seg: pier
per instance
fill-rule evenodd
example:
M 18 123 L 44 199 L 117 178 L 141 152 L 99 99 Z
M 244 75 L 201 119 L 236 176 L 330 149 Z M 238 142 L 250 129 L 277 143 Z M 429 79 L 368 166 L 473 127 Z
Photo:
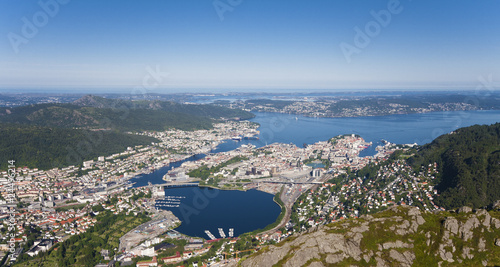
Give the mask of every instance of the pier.
M 222 228 L 218 228 L 219 234 L 221 237 L 222 238 L 226 238 L 226 236 Z
M 216 239 L 214 235 L 208 230 L 205 230 L 205 232 L 209 237 L 211 240 L 215 240 Z

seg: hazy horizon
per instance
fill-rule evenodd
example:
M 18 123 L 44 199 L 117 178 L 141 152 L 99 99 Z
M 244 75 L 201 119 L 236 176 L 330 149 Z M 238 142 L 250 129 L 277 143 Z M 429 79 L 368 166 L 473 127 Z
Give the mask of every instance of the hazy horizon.
M 498 1 L 423 1 L 397 0 L 375 1 L 287 1 L 234 1 L 220 0 L 203 2 L 193 1 L 95 1 L 44 0 L 40 1 L 0 1 L 0 86 L 3 90 L 39 92 L 64 90 L 71 91 L 128 91 L 134 89 L 164 92 L 264 91 L 275 90 L 435 90 L 475 89 L 485 79 L 490 87 L 498 87 L 495 77 L 500 77 L 500 18 L 497 14 L 500 5 Z

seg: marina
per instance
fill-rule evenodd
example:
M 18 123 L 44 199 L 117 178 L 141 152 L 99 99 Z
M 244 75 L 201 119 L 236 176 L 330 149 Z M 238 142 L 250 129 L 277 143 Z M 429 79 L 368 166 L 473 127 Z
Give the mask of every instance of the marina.
M 359 135 L 373 144 L 360 152 L 360 157 L 373 156 L 378 152 L 375 147 L 383 145 L 382 139 L 392 143 L 409 144 L 426 144 L 439 135 L 452 131 L 458 128 L 478 124 L 488 124 L 496 122 L 500 111 L 466 111 L 464 112 L 436 112 L 420 114 L 345 118 L 313 118 L 288 114 L 256 112 L 256 117 L 250 121 L 260 123 L 258 140 L 227 141 L 220 143 L 218 147 L 210 152 L 211 154 L 219 152 L 231 151 L 244 145 L 250 145 L 258 147 L 277 142 L 287 144 L 292 143 L 300 147 L 309 145 L 321 140 L 326 140 L 340 134 L 353 133 Z M 266 226 L 274 221 L 280 211 L 278 205 L 269 205 L 272 201 L 272 195 L 252 190 L 246 192 L 226 191 L 211 191 L 197 187 L 175 187 L 181 183 L 170 183 L 171 187 L 164 186 L 166 195 L 183 195 L 187 198 L 181 200 L 182 204 L 187 204 L 187 208 L 199 206 L 203 204 L 201 209 L 196 208 L 186 216 L 181 213 L 182 206 L 174 207 L 181 204 L 163 203 L 159 201 L 157 209 L 169 209 L 182 220 L 182 224 L 176 229 L 180 232 L 191 236 L 206 237 L 205 229 L 209 229 L 214 233 L 219 227 L 225 229 L 234 227 L 238 230 L 232 234 L 237 236 Z M 169 166 L 157 169 L 152 173 L 131 179 L 129 183 L 135 183 L 133 187 L 146 186 L 150 180 L 154 185 L 165 185 L 163 177 L 170 169 L 179 167 L 183 162 L 194 161 L 204 158 L 205 154 L 200 154 L 178 162 L 171 162 Z M 282 127 L 277 130 L 273 123 L 280 122 Z
M 211 240 L 215 240 L 216 238 L 215 237 L 210 231 L 206 230 L 205 231 L 205 232 Z
M 172 196 L 168 195 L 163 199 L 157 199 L 155 203 L 155 208 L 178 208 L 181 204 L 181 199 L 185 199 L 185 196 Z
M 226 238 L 226 236 L 222 228 L 218 228 L 219 234 L 221 237 L 222 238 Z

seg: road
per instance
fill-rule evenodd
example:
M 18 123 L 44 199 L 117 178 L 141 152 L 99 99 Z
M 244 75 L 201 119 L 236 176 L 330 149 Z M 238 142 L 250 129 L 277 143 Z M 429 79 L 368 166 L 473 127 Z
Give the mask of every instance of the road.
M 284 204 L 286 210 L 285 215 L 279 224 L 275 227 L 267 231 L 260 233 L 259 235 L 271 234 L 275 232 L 279 229 L 285 226 L 290 219 L 291 213 L 291 209 L 296 200 L 300 197 L 301 194 L 307 191 L 312 188 L 315 190 L 321 184 L 332 178 L 332 176 L 328 174 L 323 174 L 320 178 L 316 179 L 313 183 L 298 185 L 292 185 L 292 189 L 290 194 L 287 194 L 287 189 L 282 190 L 280 197 Z M 299 190 L 300 185 L 302 188 Z

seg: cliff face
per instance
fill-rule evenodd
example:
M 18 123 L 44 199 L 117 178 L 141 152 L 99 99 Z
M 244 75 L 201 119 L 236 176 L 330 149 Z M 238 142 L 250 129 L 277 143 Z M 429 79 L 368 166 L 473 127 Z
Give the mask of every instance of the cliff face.
M 425 213 L 414 207 L 400 206 L 373 215 L 363 216 L 357 219 L 342 221 L 312 229 L 307 233 L 291 237 L 277 245 L 266 247 L 240 262 L 241 266 L 348 266 L 352 265 L 361 266 L 454 266 L 458 265 L 473 266 L 489 266 L 500 265 L 500 212 L 497 207 L 492 211 L 478 210 L 474 212 L 469 208 L 462 208 L 455 212 Z

